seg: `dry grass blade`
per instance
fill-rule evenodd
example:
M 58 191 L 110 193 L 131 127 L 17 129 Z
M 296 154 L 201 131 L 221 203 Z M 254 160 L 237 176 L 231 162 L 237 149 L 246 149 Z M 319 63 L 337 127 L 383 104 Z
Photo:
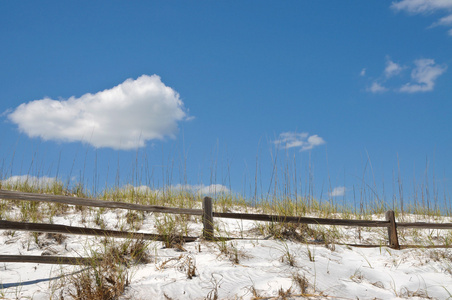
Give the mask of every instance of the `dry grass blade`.
M 77 300 L 111 300 L 116 299 L 124 293 L 125 289 L 130 283 L 130 273 L 129 269 L 132 265 L 140 263 L 147 263 L 151 261 L 150 256 L 147 251 L 148 244 L 143 240 L 126 240 L 122 243 L 116 243 L 111 240 L 106 238 L 103 242 L 103 249 L 101 252 L 93 251 L 87 268 L 80 269 L 80 271 L 66 277 L 62 276 L 59 285 L 62 297 L 68 296 Z

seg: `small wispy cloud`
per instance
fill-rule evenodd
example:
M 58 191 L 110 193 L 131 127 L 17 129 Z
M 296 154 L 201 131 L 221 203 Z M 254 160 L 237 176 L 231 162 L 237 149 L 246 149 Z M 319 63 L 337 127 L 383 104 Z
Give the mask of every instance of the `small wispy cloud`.
M 447 16 L 441 18 L 430 26 L 428 27 L 430 28 L 438 26 L 443 26 L 452 27 L 452 1 L 448 0 L 404 0 L 400 1 L 391 3 L 391 8 L 396 11 L 404 11 L 411 14 L 426 14 L 434 12 L 443 12 L 447 14 Z M 448 35 L 452 35 L 452 29 L 448 30 Z
M 440 19 L 439 21 L 434 23 L 433 26 L 452 26 L 452 14 L 445 17 L 441 18 Z
M 313 149 L 314 147 L 319 146 L 326 143 L 323 138 L 322 138 L 317 135 L 310 135 L 307 133 L 285 132 L 280 134 L 278 139 L 273 142 L 277 145 L 281 145 L 284 149 L 295 148 L 300 148 L 300 151 L 304 151 Z
M 367 89 L 370 92 L 375 93 L 379 93 L 386 92 L 388 89 L 383 86 L 379 83 L 377 82 L 373 82 L 371 86 Z
M 366 74 L 366 68 L 363 68 L 360 73 L 360 76 L 365 76 Z
M 404 11 L 415 14 L 426 13 L 441 10 L 452 10 L 452 1 L 448 0 L 401 0 L 403 1 L 393 2 L 390 7 L 396 10 Z
M 432 24 L 429 28 L 432 28 L 440 26 L 447 27 L 452 27 L 452 14 L 451 14 L 447 16 L 439 19 L 438 21 Z M 447 31 L 448 35 L 452 36 L 452 28 Z
M 344 196 L 346 191 L 346 188 L 343 186 L 338 186 L 340 187 L 335 187 L 329 194 L 330 197 L 335 197 Z
M 178 130 L 178 122 L 188 119 L 184 106 L 177 92 L 164 84 L 158 75 L 143 75 L 135 80 L 128 79 L 115 87 L 98 92 L 94 94 L 88 93 L 80 97 L 71 97 L 66 100 L 54 100 L 46 98 L 22 104 L 8 115 L 9 120 L 18 125 L 20 131 L 31 137 L 39 137 L 45 140 L 49 140 L 65 142 L 82 142 L 90 144 L 96 148 L 105 147 L 126 150 L 144 147 L 147 140 L 162 139 L 166 137 L 174 137 Z
M 384 72 L 386 77 L 389 78 L 399 74 L 403 69 L 403 67 L 398 64 L 394 62 L 388 58 L 386 64 L 386 66 Z
M 426 92 L 434 90 L 435 82 L 447 69 L 447 66 L 438 64 L 432 59 L 418 59 L 413 62 L 414 66 L 411 67 L 393 62 L 391 59 L 387 58 L 385 67 L 382 75 L 372 81 L 371 85 L 365 89 L 372 93 L 381 93 L 389 91 L 408 93 Z M 406 74 L 405 70 L 411 70 L 410 78 L 410 82 L 402 81 L 407 77 L 402 74 Z
M 406 84 L 400 88 L 400 91 L 410 93 L 431 91 L 434 88 L 435 80 L 446 71 L 447 67 L 436 64 L 433 59 L 420 59 L 415 61 L 415 65 L 416 67 L 412 70 L 411 75 L 412 82 Z

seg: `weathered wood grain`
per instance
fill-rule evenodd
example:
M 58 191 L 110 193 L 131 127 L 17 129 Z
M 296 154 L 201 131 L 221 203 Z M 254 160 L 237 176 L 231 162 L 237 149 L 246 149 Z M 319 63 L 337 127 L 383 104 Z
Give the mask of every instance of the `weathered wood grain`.
M 80 265 L 90 265 L 97 260 L 92 258 L 76 257 L 69 257 L 47 256 L 38 256 L 16 255 L 0 255 L 0 262 L 9 263 L 32 263 L 53 264 L 57 264 Z M 99 262 L 102 259 L 98 259 Z
M 428 229 L 452 229 L 452 223 L 439 223 L 419 222 L 397 222 L 397 227 L 411 228 Z
M 183 214 L 203 216 L 203 235 L 206 239 L 217 240 L 213 235 L 213 217 L 220 218 L 227 218 L 258 221 L 292 223 L 357 227 L 388 227 L 388 232 L 389 244 L 391 248 L 397 249 L 415 246 L 402 246 L 398 244 L 397 227 L 406 228 L 435 229 L 452 229 L 452 223 L 403 222 L 396 223 L 393 210 L 385 213 L 386 221 L 333 219 L 283 216 L 263 214 L 229 213 L 212 212 L 212 199 L 206 196 L 203 201 L 203 209 L 196 209 L 174 208 L 162 206 L 156 206 L 110 201 L 97 200 L 91 199 L 66 196 L 39 194 L 2 190 L 0 188 L 0 199 L 25 201 L 59 203 L 64 204 L 83 206 L 126 209 L 160 213 Z M 5 221 L 0 220 L 0 229 L 74 234 L 130 238 L 140 238 L 159 241 L 167 241 L 168 236 L 144 233 L 133 233 L 121 231 L 107 230 L 67 226 L 63 225 L 28 223 Z M 195 241 L 198 237 L 178 237 L 187 242 Z M 431 247 L 442 247 L 440 245 Z
M 347 226 L 370 227 L 389 227 L 389 221 L 381 221 L 359 220 L 330 219 L 322 218 L 296 217 L 274 215 L 258 214 L 232 213 L 222 213 L 214 212 L 212 216 L 219 218 L 229 218 L 245 220 L 263 221 L 272 222 L 298 223 L 302 224 L 325 225 Z
M 80 235 L 100 236 L 111 237 L 124 238 L 141 239 L 157 241 L 167 241 L 169 237 L 168 236 L 146 233 L 137 233 L 122 231 L 108 230 L 89 228 L 77 227 L 62 225 L 51 224 L 31 223 L 8 221 L 0 220 L 0 229 L 6 230 L 25 231 L 56 233 Z M 186 242 L 193 242 L 198 238 L 196 237 L 181 236 L 183 237 L 171 237 L 175 239 L 181 239 Z
M 399 242 L 398 240 L 397 225 L 395 221 L 395 215 L 394 211 L 390 210 L 386 212 L 385 216 L 386 220 L 391 224 L 388 228 L 388 236 L 389 244 L 390 248 L 399 250 L 400 248 Z
M 73 205 L 94 207 L 115 208 L 134 210 L 151 212 L 177 214 L 202 215 L 202 210 L 200 209 L 172 208 L 163 206 L 158 206 L 144 205 L 129 203 L 109 201 L 91 199 L 67 196 L 41 194 L 18 192 L 16 191 L 0 190 L 0 199 L 9 200 L 14 200 L 38 202 L 43 202 L 67 204 Z
M 203 225 L 203 237 L 207 240 L 212 240 L 214 235 L 214 225 L 212 207 L 212 199 L 209 197 L 205 197 L 203 200 L 203 213 L 202 217 Z

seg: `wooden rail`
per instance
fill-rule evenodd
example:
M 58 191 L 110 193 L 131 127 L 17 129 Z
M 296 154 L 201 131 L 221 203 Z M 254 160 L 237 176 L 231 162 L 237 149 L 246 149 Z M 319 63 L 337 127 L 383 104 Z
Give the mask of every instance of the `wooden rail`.
M 331 219 L 321 218 L 300 217 L 282 216 L 275 215 L 257 214 L 233 213 L 223 213 L 213 212 L 213 217 L 222 218 L 229 218 L 245 220 L 264 221 L 272 222 L 293 223 L 305 224 L 318 225 L 325 225 L 348 226 L 371 227 L 389 227 L 389 221 L 382 221 L 360 220 Z
M 96 261 L 100 261 L 101 259 L 88 258 L 80 257 L 69 257 L 47 256 L 38 256 L 16 255 L 0 255 L 0 262 L 19 263 L 34 263 L 53 264 L 57 264 L 80 265 L 92 265 Z
M 17 222 L 0 220 L 0 229 L 6 230 L 25 231 L 39 232 L 56 233 L 80 235 L 99 236 L 122 238 L 141 239 L 157 241 L 168 241 L 169 238 L 178 239 L 182 241 L 189 242 L 195 241 L 199 237 L 190 237 L 186 236 L 176 237 L 171 237 L 163 235 L 144 233 L 109 230 L 89 228 L 68 226 L 64 225 L 46 224 L 35 223 Z
M 202 215 L 202 210 L 198 209 L 172 208 L 171 207 L 159 206 L 144 205 L 111 201 L 97 200 L 76 197 L 55 195 L 28 193 L 14 191 L 0 190 L 0 199 L 39 202 L 44 202 L 65 204 L 81 206 L 111 208 L 115 208 L 151 212 L 177 214 Z
M 417 222 L 397 222 L 397 227 L 411 228 L 428 229 L 452 229 L 452 223 L 437 223 Z
M 209 218 L 213 220 L 214 217 L 219 218 L 229 218 L 245 220 L 274 222 L 293 223 L 317 225 L 349 226 L 352 227 L 384 227 L 388 228 L 388 237 L 389 247 L 393 249 L 401 249 L 409 247 L 412 248 L 417 246 L 413 245 L 399 245 L 397 227 L 406 228 L 433 229 L 452 229 L 452 223 L 439 223 L 417 222 L 396 222 L 394 211 L 390 210 L 385 213 L 385 221 L 359 220 L 332 219 L 320 218 L 300 217 L 284 216 L 261 214 L 231 213 L 212 212 L 210 217 L 202 215 L 206 218 Z M 212 202 L 210 198 L 206 197 L 203 201 L 203 207 L 207 207 L 212 204 L 204 202 Z M 209 235 L 203 235 L 207 239 L 214 239 Z M 447 247 L 439 245 L 438 248 Z
M 213 212 L 213 206 L 211 197 L 204 197 L 202 205 L 203 209 L 189 209 L 160 206 L 143 205 L 110 201 L 96 200 L 85 198 L 28 193 L 0 190 L 0 199 L 26 201 L 56 203 L 81 206 L 112 208 L 174 214 L 185 214 L 202 216 L 203 228 L 203 238 L 207 240 L 217 240 L 214 236 L 214 218 L 230 218 L 244 220 L 322 225 L 361 227 L 388 227 L 388 234 L 389 248 L 398 249 L 409 247 L 399 244 L 397 231 L 397 227 L 410 228 L 433 229 L 452 229 L 452 223 L 400 222 L 396 222 L 394 212 L 390 210 L 386 212 L 384 221 L 335 219 L 298 217 L 262 214 L 232 213 Z M 26 231 L 70 234 L 100 236 L 166 241 L 170 238 L 187 242 L 195 241 L 199 237 L 190 237 L 186 236 L 176 237 L 146 233 L 141 233 L 99 229 L 67 226 L 63 225 L 16 222 L 0 220 L 0 229 Z M 0 255 L 0 262 L 26 262 L 72 264 L 89 264 L 92 258 L 74 257 L 67 257 L 8 255 Z

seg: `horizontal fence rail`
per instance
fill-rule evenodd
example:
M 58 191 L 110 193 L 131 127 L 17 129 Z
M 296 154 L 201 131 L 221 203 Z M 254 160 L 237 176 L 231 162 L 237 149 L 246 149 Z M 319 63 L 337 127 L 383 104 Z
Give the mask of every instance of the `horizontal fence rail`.
M 50 224 L 31 223 L 7 221 L 0 220 L 0 229 L 6 230 L 25 231 L 55 233 L 79 235 L 100 236 L 122 238 L 140 239 L 158 241 L 167 241 L 169 237 L 164 235 L 160 235 L 154 234 L 133 232 L 109 230 L 89 228 Z M 179 239 L 188 242 L 192 242 L 199 238 L 198 237 L 178 236 L 173 239 Z
M 11 200 L 56 203 L 80 206 L 126 209 L 158 213 L 182 214 L 202 216 L 203 228 L 202 237 L 206 240 L 228 240 L 232 239 L 214 238 L 214 218 L 229 218 L 243 220 L 321 225 L 360 227 L 386 227 L 388 231 L 388 244 L 390 248 L 399 249 L 416 246 L 410 245 L 399 245 L 398 239 L 397 228 L 444 229 L 452 229 L 452 223 L 403 222 L 396 222 L 394 211 L 386 211 L 385 221 L 337 219 L 285 216 L 264 214 L 230 213 L 213 212 L 213 206 L 211 197 L 204 197 L 201 209 L 194 209 L 176 208 L 99 200 L 67 196 L 27 193 L 14 191 L 0 190 L 0 200 Z M 200 237 L 178 236 L 172 237 L 165 235 L 99 229 L 69 226 L 64 225 L 17 222 L 0 220 L 0 229 L 9 230 L 56 233 L 124 238 L 142 239 L 167 242 L 169 237 L 175 241 L 193 242 Z M 59 264 L 89 264 L 93 258 L 73 257 L 39 256 L 9 255 L 0 255 L 0 262 L 25 262 Z M 449 246 L 429 246 L 432 247 L 445 248 Z M 369 247 L 369 245 L 352 245 L 354 246 Z
M 223 213 L 213 212 L 213 217 L 222 218 L 230 218 L 244 220 L 264 221 L 271 222 L 296 223 L 302 224 L 321 225 L 351 226 L 368 227 L 387 227 L 390 225 L 388 221 L 354 220 L 336 219 L 317 218 L 303 217 L 280 216 L 276 215 L 256 214 L 234 213 Z
M 16 255 L 0 255 L 0 262 L 17 263 L 32 263 L 55 264 L 79 265 L 93 265 L 96 261 L 100 261 L 103 259 L 97 258 L 71 257 L 46 256 L 38 256 Z
M 452 223 L 437 223 L 417 222 L 397 222 L 397 227 L 408 228 L 430 229 L 452 229 Z
M 161 206 L 144 205 L 129 203 L 111 201 L 97 200 L 67 196 L 54 195 L 27 193 L 14 191 L 0 190 L 0 199 L 7 200 L 15 200 L 24 201 L 41 202 L 56 203 L 73 205 L 94 207 L 113 208 L 151 212 L 175 214 L 202 215 L 202 210 L 198 209 L 173 208 L 169 207 Z
M 233 213 L 226 213 L 214 212 L 204 209 L 203 215 L 204 223 L 212 224 L 208 227 L 213 229 L 213 218 L 230 218 L 244 220 L 262 221 L 273 222 L 293 223 L 317 225 L 347 226 L 354 227 L 386 227 L 388 230 L 388 239 L 389 247 L 393 249 L 399 249 L 417 247 L 414 245 L 399 245 L 397 227 L 406 228 L 433 229 L 452 229 L 452 223 L 439 223 L 417 222 L 396 222 L 394 211 L 387 211 L 385 214 L 385 221 L 359 220 L 332 219 L 320 218 L 302 217 L 284 216 L 261 214 Z M 208 230 L 206 230 L 206 225 L 204 225 L 204 238 L 213 240 L 213 234 Z M 212 198 L 206 197 L 203 200 L 203 208 L 212 206 L 211 202 Z M 448 248 L 451 246 L 443 245 L 445 246 L 438 245 L 437 248 Z M 434 248 L 436 246 L 430 246 Z

